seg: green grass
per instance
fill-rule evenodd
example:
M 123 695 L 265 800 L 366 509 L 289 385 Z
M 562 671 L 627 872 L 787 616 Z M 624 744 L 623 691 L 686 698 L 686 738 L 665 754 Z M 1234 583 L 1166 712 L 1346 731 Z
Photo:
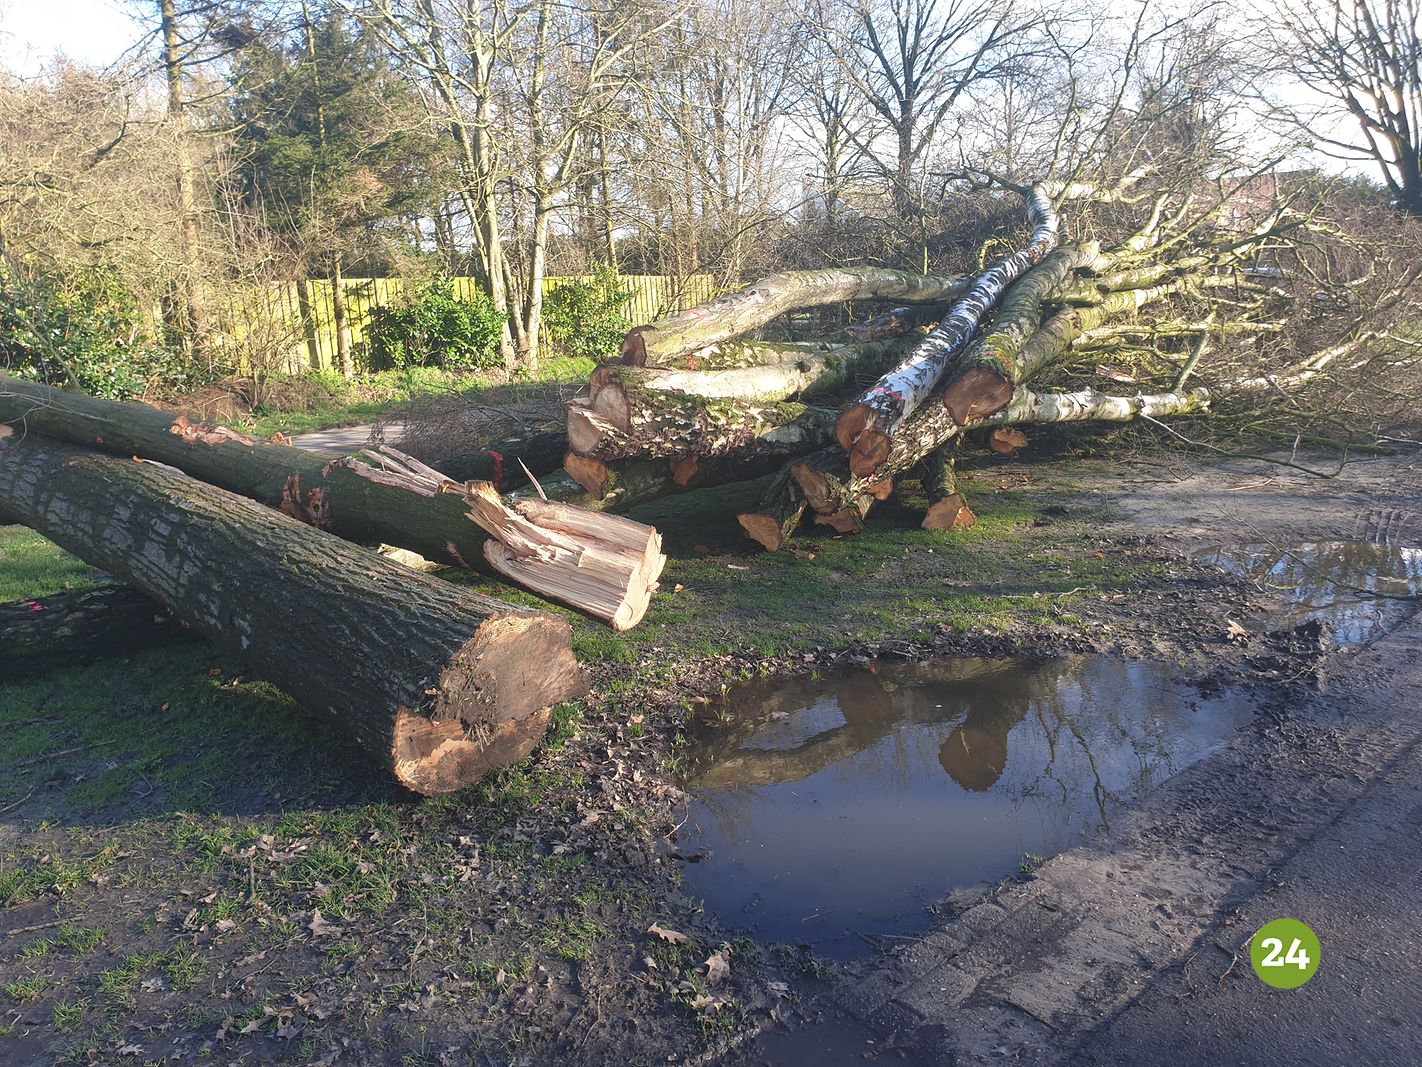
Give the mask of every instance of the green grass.
M 0 603 L 35 597 L 49 596 L 62 591 L 93 588 L 96 583 L 95 570 L 37 533 L 20 526 L 0 525 Z

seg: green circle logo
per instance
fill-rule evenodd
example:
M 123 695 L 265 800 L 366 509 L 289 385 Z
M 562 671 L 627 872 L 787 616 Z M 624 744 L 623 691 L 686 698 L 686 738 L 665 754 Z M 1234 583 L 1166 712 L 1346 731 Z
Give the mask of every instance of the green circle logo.
M 1269 986 L 1280 989 L 1294 989 L 1306 983 L 1318 969 L 1321 955 L 1321 946 L 1317 935 L 1303 922 L 1290 918 L 1280 918 L 1265 924 L 1254 936 L 1250 944 L 1251 964 L 1256 975 Z

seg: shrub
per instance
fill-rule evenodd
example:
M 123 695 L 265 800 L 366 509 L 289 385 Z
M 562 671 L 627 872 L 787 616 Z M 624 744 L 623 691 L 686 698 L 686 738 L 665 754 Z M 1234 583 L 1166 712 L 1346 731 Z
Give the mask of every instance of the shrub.
M 15 375 L 57 386 L 76 384 L 87 393 L 111 399 L 130 399 L 148 390 L 161 391 L 195 383 L 192 371 L 178 355 L 157 342 L 132 293 L 119 283 L 113 271 L 98 269 L 61 275 L 36 275 L 0 265 L 0 365 Z
M 622 312 L 633 293 L 620 287 L 616 273 L 606 265 L 598 265 L 591 280 L 578 280 L 563 283 L 549 293 L 543 306 L 543 324 L 549 338 L 570 356 L 599 359 L 616 353 L 631 324 Z
M 362 345 L 362 357 L 369 371 L 400 370 L 420 366 L 436 366 L 448 369 L 486 369 L 499 366 L 498 342 L 506 315 L 496 310 L 489 295 L 477 290 L 474 299 L 464 300 L 454 297 L 450 281 L 435 281 L 424 286 L 403 302 L 373 308 Z

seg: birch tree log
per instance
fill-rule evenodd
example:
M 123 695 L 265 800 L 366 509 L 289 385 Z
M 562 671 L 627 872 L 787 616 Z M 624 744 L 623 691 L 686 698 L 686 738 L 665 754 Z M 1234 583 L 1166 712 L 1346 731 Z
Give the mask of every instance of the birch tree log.
M 114 457 L 35 437 L 0 439 L 0 507 L 86 561 L 123 578 L 331 722 L 407 788 L 426 794 L 450 792 L 528 753 L 545 733 L 554 704 L 582 694 L 587 685 L 569 647 L 571 627 L 553 614 L 518 608 L 415 572 L 241 496 L 193 480 L 162 465 Z
M 937 277 L 881 268 L 833 269 L 785 272 L 762 279 L 750 286 L 630 331 L 621 346 L 621 360 L 632 365 L 688 369 L 688 359 L 707 347 L 736 338 L 767 323 L 788 310 L 858 300 L 889 300 L 924 303 L 950 303 L 965 294 L 969 283 L 965 279 Z
M 953 361 L 967 346 L 986 316 L 1002 299 L 1008 288 L 1051 252 L 1057 241 L 1058 217 L 1044 186 L 1037 184 L 1026 191 L 1028 217 L 1033 229 L 1027 247 L 1006 257 L 975 279 L 969 292 L 953 306 L 947 317 L 898 365 L 842 412 L 836 426 L 836 438 L 849 457 L 851 470 L 860 478 L 874 474 L 887 457 L 893 436 L 901 424 L 920 407 Z
M 594 409 L 610 414 L 632 410 L 631 395 L 648 390 L 685 393 L 708 398 L 732 398 L 749 402 L 773 402 L 805 394 L 835 390 L 860 375 L 876 377 L 911 345 L 901 338 L 850 344 L 819 343 L 805 346 L 802 352 L 787 360 L 718 370 L 677 370 L 661 368 L 640 368 L 610 363 L 597 368 L 589 378 L 589 395 Z

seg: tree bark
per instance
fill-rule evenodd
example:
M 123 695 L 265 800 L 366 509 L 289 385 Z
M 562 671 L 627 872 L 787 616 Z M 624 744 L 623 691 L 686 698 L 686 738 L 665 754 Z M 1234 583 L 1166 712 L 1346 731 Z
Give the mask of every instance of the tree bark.
M 334 460 L 328 456 L 285 445 L 261 441 L 229 429 L 191 422 L 185 417 L 140 404 L 114 402 L 42 386 L 0 374 L 0 423 L 12 423 L 18 432 L 36 432 L 123 456 L 137 455 L 171 465 L 203 481 L 256 500 L 351 541 L 366 544 L 390 544 L 412 550 L 429 559 L 447 563 L 482 560 L 485 533 L 469 521 L 461 501 L 453 494 L 422 495 L 384 476 L 378 468 L 355 459 Z
M 1044 259 L 1057 243 L 1057 215 L 1044 187 L 1039 184 L 1026 191 L 1028 214 L 1033 230 L 1027 247 L 1002 259 L 972 282 L 972 286 L 937 327 L 913 349 L 907 357 L 841 413 L 836 429 L 836 438 L 849 456 L 850 469 L 860 478 L 873 475 L 888 456 L 895 432 L 922 404 L 955 359 L 967 347 L 988 312 L 995 308 L 1011 285 Z
M 646 389 L 625 388 L 603 391 L 597 401 L 575 399 L 565 406 L 569 447 L 576 454 L 605 461 L 631 457 L 656 458 L 733 455 L 745 459 L 773 456 L 788 457 L 809 451 L 832 438 L 835 411 L 789 401 L 763 404 Z
M 642 368 L 610 363 L 597 368 L 590 377 L 590 399 L 595 410 L 607 412 L 631 410 L 630 394 L 646 390 L 685 393 L 701 397 L 735 399 L 748 402 L 773 402 L 808 393 L 824 392 L 840 387 L 857 375 L 877 375 L 884 365 L 898 357 L 908 345 L 900 339 L 853 344 L 817 343 L 818 351 L 793 354 L 788 360 L 726 369 L 704 370 L 677 370 L 661 368 Z
M 880 268 L 832 269 L 785 272 L 767 277 L 746 288 L 721 296 L 697 307 L 631 330 L 621 346 L 621 360 L 632 365 L 688 369 L 687 359 L 704 348 L 739 336 L 766 324 L 787 310 L 855 300 L 894 300 L 923 303 L 946 303 L 960 298 L 968 289 L 969 280 L 937 277 Z
M 517 608 L 410 570 L 240 497 L 152 463 L 134 462 L 31 436 L 0 439 L 0 506 L 57 543 L 146 593 L 314 711 L 322 713 L 407 788 L 426 794 L 450 792 L 530 752 L 546 730 L 552 705 L 585 693 L 586 682 L 570 650 L 570 625 L 552 614 Z
M 0 604 L 0 677 L 13 677 L 176 642 L 195 639 L 199 636 L 151 598 L 124 586 L 108 586 Z
M 953 452 L 956 441 L 933 450 L 923 461 L 924 470 L 922 484 L 930 503 L 920 527 L 928 530 L 945 531 L 970 527 L 976 523 L 976 517 L 967 504 L 956 483 Z
M 393 450 L 336 459 L 284 445 L 259 441 L 225 428 L 213 427 L 143 405 L 119 403 L 57 390 L 0 375 L 0 422 L 125 456 L 135 455 L 169 464 L 206 482 L 239 493 L 348 540 L 366 544 L 387 544 L 409 549 L 432 561 L 452 563 L 508 580 L 514 573 L 491 566 L 485 550 L 486 532 L 471 520 L 462 492 L 449 492 L 443 475 L 424 467 L 424 477 L 411 477 L 408 457 Z

